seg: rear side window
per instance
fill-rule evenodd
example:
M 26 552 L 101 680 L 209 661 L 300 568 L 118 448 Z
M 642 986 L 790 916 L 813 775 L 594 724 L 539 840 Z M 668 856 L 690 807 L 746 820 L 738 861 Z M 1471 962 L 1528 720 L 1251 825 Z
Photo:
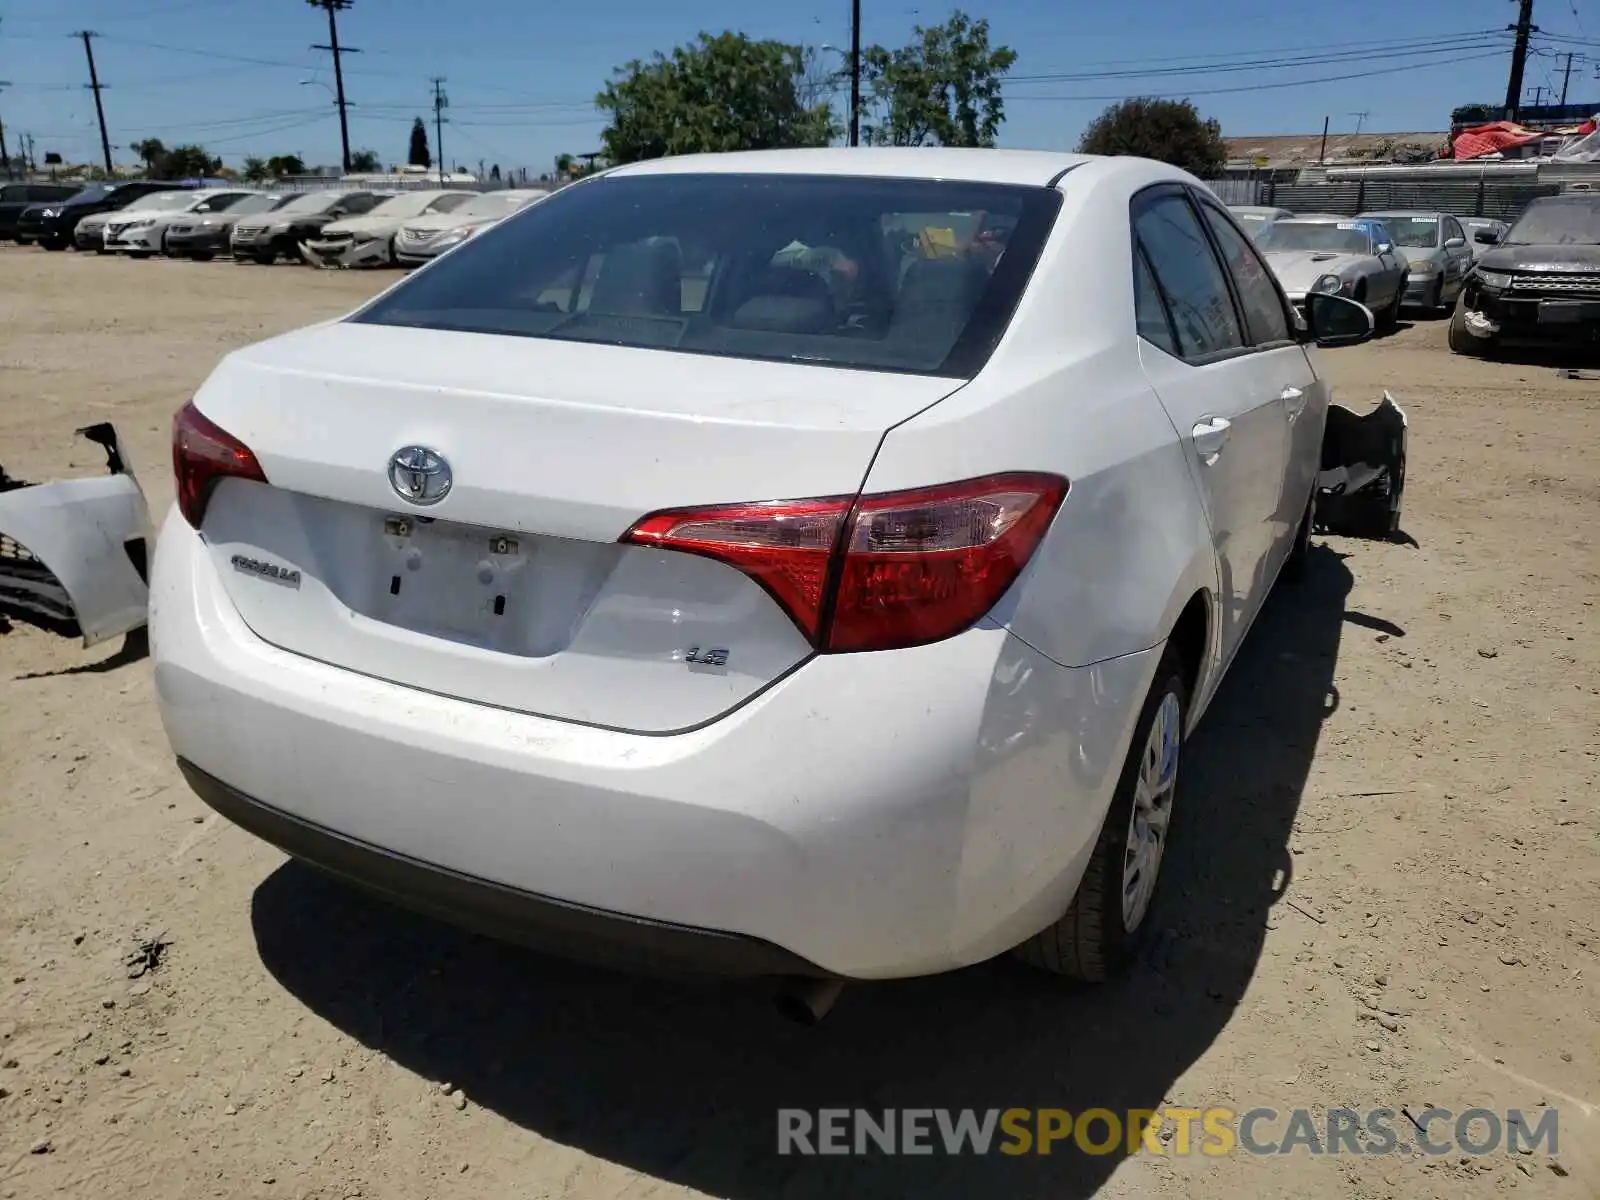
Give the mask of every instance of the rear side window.
M 497 225 L 385 295 L 353 319 L 357 321 L 577 341 L 768 360 L 967 377 L 980 370 L 1012 317 L 1061 201 L 1055 189 L 938 181 L 787 175 L 682 174 L 607 178 L 571 187 Z
M 1240 235 L 1226 218 L 1210 204 L 1202 201 L 1200 207 L 1221 251 L 1243 307 L 1251 343 L 1257 347 L 1290 340 L 1288 319 L 1281 296 L 1268 269 L 1247 239 Z
M 1143 249 L 1136 241 L 1134 247 L 1136 329 L 1140 337 L 1177 358 L 1180 352 L 1166 311 L 1165 304 Z
M 1203 358 L 1241 349 L 1247 345 L 1222 268 L 1189 202 L 1177 192 L 1163 192 L 1143 201 L 1136 210 L 1133 225 L 1168 305 L 1182 357 L 1189 359 Z

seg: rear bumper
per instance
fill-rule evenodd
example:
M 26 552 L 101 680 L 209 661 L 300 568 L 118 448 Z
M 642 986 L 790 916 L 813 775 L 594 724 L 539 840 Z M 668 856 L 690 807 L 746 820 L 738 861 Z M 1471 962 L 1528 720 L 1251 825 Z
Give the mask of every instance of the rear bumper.
M 729 976 L 825 976 L 820 968 L 759 939 L 642 919 L 571 904 L 472 877 L 368 845 L 261 803 L 179 758 L 178 766 L 199 798 L 228 820 L 298 859 L 375 892 L 394 903 L 502 939 L 561 956 L 639 970 L 694 970 Z
M 162 718 L 174 750 L 205 797 L 227 815 L 294 853 L 469 925 L 490 922 L 511 936 L 581 958 L 641 949 L 648 960 L 741 973 L 822 973 L 865 979 L 928 974 L 984 960 L 1024 940 L 1065 911 L 1093 848 L 1158 654 L 1150 650 L 1074 671 L 1057 666 L 999 628 L 981 626 L 941 643 L 893 653 L 818 657 L 719 721 L 676 735 L 629 734 L 488 708 L 364 677 L 266 645 L 242 623 L 201 537 L 174 515 L 161 533 L 152 574 L 151 641 Z

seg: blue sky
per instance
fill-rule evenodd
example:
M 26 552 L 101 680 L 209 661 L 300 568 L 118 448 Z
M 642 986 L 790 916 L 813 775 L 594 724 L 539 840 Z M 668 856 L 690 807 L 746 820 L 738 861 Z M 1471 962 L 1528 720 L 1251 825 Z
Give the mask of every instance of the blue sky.
M 1325 114 L 1336 131 L 1354 129 L 1359 110 L 1371 131 L 1439 130 L 1453 104 L 1503 99 L 1509 57 L 1503 27 L 1516 15 L 1511 0 L 1347 0 L 1326 6 L 1270 0 L 1148 0 L 1081 7 L 1056 0 L 972 0 L 966 11 L 990 19 L 993 39 L 1018 49 L 1002 145 L 1070 150 L 1087 122 L 1112 99 L 1134 94 L 1187 94 L 1230 135 L 1319 131 Z M 616 65 L 690 39 L 698 32 L 730 30 L 806 44 L 848 45 L 849 0 L 711 0 L 532 3 L 528 0 L 359 0 L 340 17 L 341 40 L 364 51 L 346 60 L 353 148 L 374 148 L 385 162 L 402 160 L 412 116 L 429 114 L 429 77 L 443 74 L 451 104 L 444 142 L 448 159 L 476 168 L 478 160 L 541 172 L 559 152 L 596 150 L 602 125 L 592 97 Z M 99 146 L 82 45 L 71 31 L 92 28 L 115 158 L 133 162 L 129 144 L 145 136 L 201 144 L 235 165 L 247 154 L 298 153 L 310 163 L 339 161 L 328 55 L 308 48 L 326 40 L 326 19 L 301 0 L 0 0 L 0 116 L 13 154 L 20 134 L 33 133 L 37 157 L 56 150 L 70 162 L 98 160 Z M 1571 101 L 1600 99 L 1600 0 L 1537 0 L 1544 52 L 1530 61 L 1527 85 L 1560 86 L 1565 51 L 1576 51 Z M 892 45 L 906 41 L 914 24 L 941 21 L 950 7 L 918 0 L 863 0 L 863 41 Z

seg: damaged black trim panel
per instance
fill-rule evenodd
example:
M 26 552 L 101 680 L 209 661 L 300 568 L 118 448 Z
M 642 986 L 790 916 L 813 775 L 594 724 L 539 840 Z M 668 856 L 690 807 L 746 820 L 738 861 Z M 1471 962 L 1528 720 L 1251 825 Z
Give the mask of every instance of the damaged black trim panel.
M 1380 404 L 1369 414 L 1359 415 L 1339 405 L 1330 405 L 1323 439 L 1316 505 L 1316 528 L 1318 532 L 1383 540 L 1399 535 L 1406 466 L 1408 425 L 1405 413 L 1386 390 Z

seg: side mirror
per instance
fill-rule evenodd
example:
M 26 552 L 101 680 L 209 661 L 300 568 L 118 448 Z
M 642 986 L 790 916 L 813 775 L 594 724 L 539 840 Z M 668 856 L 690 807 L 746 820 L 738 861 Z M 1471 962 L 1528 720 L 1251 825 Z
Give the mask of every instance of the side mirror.
M 1393 250 L 1392 244 L 1386 242 L 1384 243 L 1380 243 L 1377 248 L 1377 253 L 1381 255 L 1389 253 Z
M 1478 243 L 1490 245 L 1498 244 L 1500 240 L 1499 234 L 1495 230 L 1488 228 L 1484 228 L 1476 231 L 1473 239 Z
M 1345 297 L 1321 292 L 1309 292 L 1306 297 L 1306 324 L 1311 339 L 1319 346 L 1329 347 L 1358 344 L 1371 338 L 1374 331 L 1374 316 L 1365 305 Z
M 1444 247 L 1448 249 L 1460 248 L 1466 245 L 1465 239 L 1461 237 L 1450 237 L 1444 243 Z

